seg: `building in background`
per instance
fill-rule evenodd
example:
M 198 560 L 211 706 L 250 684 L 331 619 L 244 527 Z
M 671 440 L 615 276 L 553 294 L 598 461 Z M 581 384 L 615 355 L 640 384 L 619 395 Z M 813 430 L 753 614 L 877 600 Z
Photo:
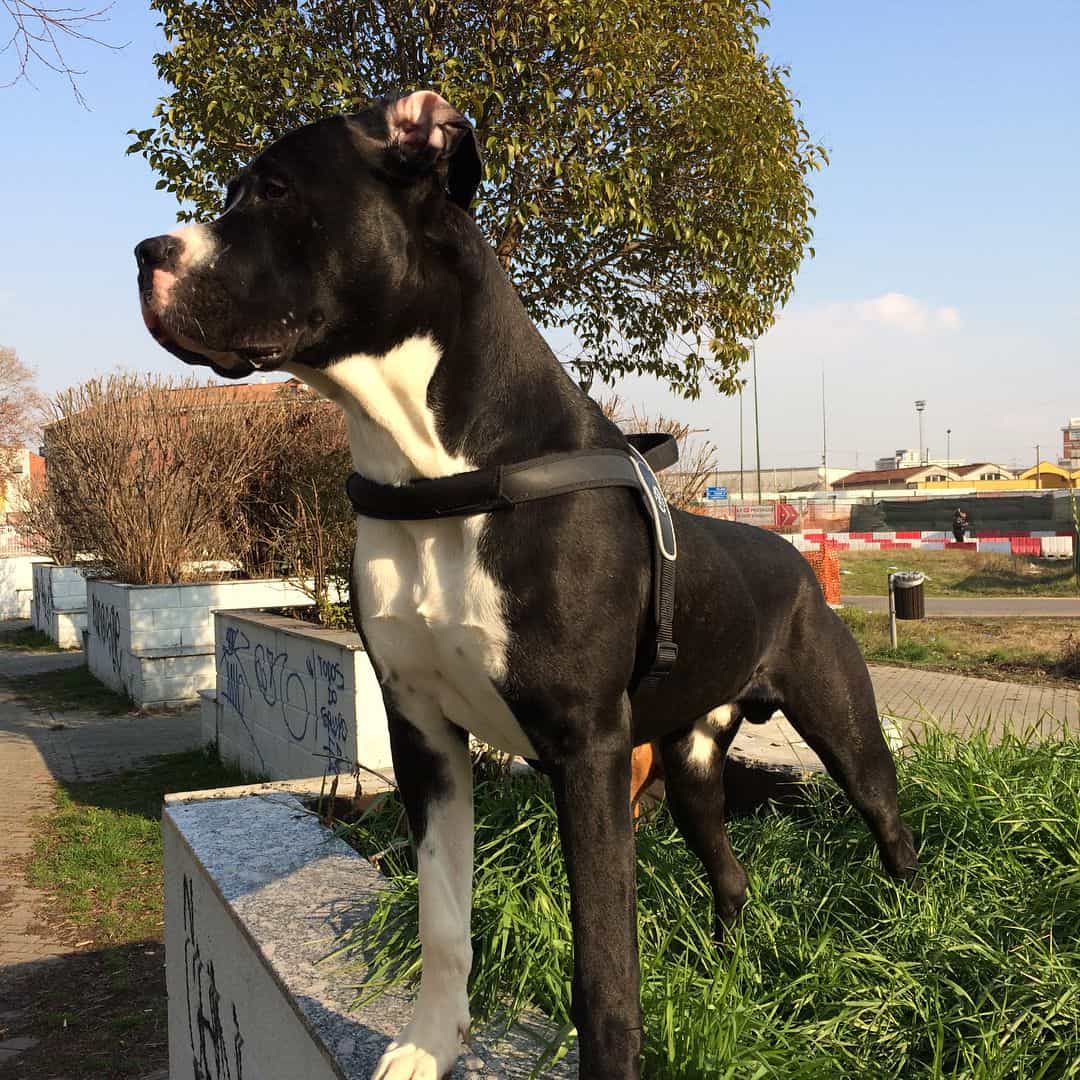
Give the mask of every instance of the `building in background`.
M 927 456 L 924 460 L 920 461 L 918 449 L 897 449 L 891 457 L 886 457 L 875 459 L 875 471 L 891 471 L 910 468 L 919 468 L 932 465 L 947 469 L 964 465 L 965 461 L 961 458 L 944 459 Z
M 26 481 L 34 484 L 43 482 L 45 471 L 45 462 L 42 456 L 24 447 L 0 447 L 0 452 L 9 464 L 4 468 L 8 475 L 0 487 L 0 523 L 7 524 L 18 511 L 19 499 L 19 490 Z
M 1080 469 L 1080 417 L 1071 417 L 1068 425 L 1062 428 L 1063 436 L 1063 450 L 1059 464 L 1062 468 L 1072 471 Z
M 835 481 L 832 485 L 833 491 L 863 490 L 870 492 L 879 490 L 894 489 L 913 491 L 929 484 L 961 483 L 958 475 L 934 463 L 929 464 L 890 469 L 877 469 L 852 472 Z

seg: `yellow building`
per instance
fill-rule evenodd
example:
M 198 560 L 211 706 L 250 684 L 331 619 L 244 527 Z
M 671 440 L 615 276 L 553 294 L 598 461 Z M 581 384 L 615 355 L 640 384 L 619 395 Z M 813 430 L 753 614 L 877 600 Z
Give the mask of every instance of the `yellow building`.
M 919 489 L 932 491 L 956 489 L 979 492 L 1005 492 L 1064 489 L 1070 487 L 1080 487 L 1080 469 L 1070 471 L 1048 461 L 1041 461 L 1038 466 L 1034 466 L 1013 478 L 991 479 L 979 479 L 977 475 L 957 476 L 937 481 L 924 480 L 919 483 Z

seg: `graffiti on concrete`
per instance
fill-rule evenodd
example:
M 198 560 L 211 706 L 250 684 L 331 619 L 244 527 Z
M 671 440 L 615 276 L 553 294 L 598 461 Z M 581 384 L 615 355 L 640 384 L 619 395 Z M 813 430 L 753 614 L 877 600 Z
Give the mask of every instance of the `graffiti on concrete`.
M 118 610 L 114 605 L 103 602 L 95 594 L 92 598 L 92 625 L 95 636 L 108 651 L 114 674 L 120 675 L 122 666 L 122 653 L 120 645 L 120 622 Z
M 288 657 L 284 651 L 276 652 L 271 648 L 260 643 L 254 649 L 254 667 L 256 682 L 266 704 L 270 706 L 276 705 L 278 700 L 278 683 L 281 669 Z
M 319 748 L 327 758 L 327 771 L 336 775 L 349 767 L 349 762 L 345 755 L 345 746 L 348 735 L 348 725 L 339 703 L 339 695 L 345 690 L 345 680 L 339 661 L 323 657 L 313 649 L 306 661 L 307 670 L 315 689 L 317 704 L 321 688 L 323 701 L 318 710 L 322 742 Z
M 227 1037 L 221 1015 L 223 1001 L 217 984 L 214 960 L 204 956 L 197 932 L 194 884 L 190 876 L 185 873 L 182 884 L 183 896 L 184 956 L 188 1028 L 195 1080 L 243 1080 L 243 1040 L 235 1002 L 231 1002 L 232 1038 Z
M 43 569 L 34 573 L 33 578 L 33 597 L 37 627 L 44 630 L 48 628 L 51 622 L 54 610 L 52 575 L 49 569 Z
M 226 631 L 219 662 L 219 667 L 223 677 L 223 696 L 243 720 L 251 697 L 250 685 L 240 654 L 249 651 L 250 643 L 243 631 L 236 627 L 229 627 Z
M 255 686 L 262 704 L 277 711 L 290 740 L 307 746 L 314 755 L 326 758 L 326 771 L 334 774 L 349 771 L 353 764 L 346 751 L 350 727 L 341 701 L 346 689 L 345 673 L 339 658 L 325 656 L 315 648 L 304 656 L 302 669 L 289 668 L 289 653 L 258 641 L 253 648 L 243 630 L 234 625 L 224 625 L 224 640 L 219 661 L 219 682 L 224 699 L 237 712 L 258 752 L 257 740 L 247 722 Z M 254 681 L 247 675 L 250 668 Z
M 252 697 L 251 685 L 244 666 L 244 654 L 250 651 L 250 643 L 244 632 L 237 627 L 229 627 L 226 631 L 220 657 L 218 661 L 219 675 L 218 681 L 223 699 L 233 708 L 246 732 L 259 762 L 259 771 L 267 776 L 266 762 L 246 716 Z

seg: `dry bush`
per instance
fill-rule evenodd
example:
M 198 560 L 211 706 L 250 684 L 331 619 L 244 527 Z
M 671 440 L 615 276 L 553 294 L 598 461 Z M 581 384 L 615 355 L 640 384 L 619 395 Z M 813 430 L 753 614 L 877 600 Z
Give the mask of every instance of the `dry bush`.
M 35 483 L 25 480 L 18 489 L 14 526 L 17 534 L 25 540 L 30 550 L 49 557 L 58 565 L 71 565 L 79 554 L 79 548 L 54 496 L 45 483 Z
M 1080 678 L 1080 641 L 1071 632 L 1066 635 L 1062 643 L 1060 656 L 1056 663 L 1051 667 L 1051 674 L 1063 678 L 1076 679 Z
M 671 505 L 684 509 L 692 508 L 698 504 L 710 477 L 717 467 L 717 448 L 709 441 L 696 438 L 700 431 L 686 424 L 659 414 L 651 416 L 634 408 L 629 418 L 619 425 L 628 433 L 659 432 L 673 435 L 679 448 L 679 460 L 677 464 L 657 474 L 665 497 Z
M 52 421 L 44 431 L 47 460 L 46 493 L 52 508 L 39 518 L 39 528 L 47 528 L 50 516 L 67 530 L 46 535 L 46 542 L 86 554 L 91 573 L 135 584 L 175 583 L 186 579 L 192 562 L 235 558 L 238 538 L 246 531 L 239 513 L 239 496 L 251 478 L 267 468 L 280 443 L 286 410 L 278 402 L 242 402 L 210 397 L 195 380 L 178 381 L 122 374 L 91 381 L 58 394 L 51 404 Z
M 338 597 L 347 596 L 350 562 L 355 539 L 355 516 L 345 492 L 345 480 L 352 467 L 343 413 L 328 401 L 310 400 L 290 403 L 281 433 L 281 444 L 268 469 L 250 478 L 242 497 L 241 512 L 247 526 L 247 544 L 240 557 L 248 572 L 283 573 L 291 577 L 315 600 L 320 623 L 341 623 L 332 606 Z

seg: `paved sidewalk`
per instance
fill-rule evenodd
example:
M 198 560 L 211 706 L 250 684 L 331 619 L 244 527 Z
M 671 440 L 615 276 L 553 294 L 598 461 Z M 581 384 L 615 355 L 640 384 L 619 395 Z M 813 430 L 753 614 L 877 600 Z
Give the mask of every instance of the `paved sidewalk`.
M 57 781 L 94 779 L 128 768 L 145 758 L 191 749 L 202 742 L 198 709 L 154 716 L 100 716 L 86 712 L 66 713 L 32 709 L 17 701 L 6 681 L 11 676 L 81 666 L 82 653 L 52 654 L 4 651 L 0 652 L 0 1026 L 17 1029 L 18 1005 L 11 976 L 26 974 L 28 967 L 71 952 L 71 947 L 40 933 L 36 913 L 43 897 L 25 884 L 22 866 L 32 847 L 34 818 L 49 813 Z M 0 1066 L 14 1056 L 21 1039 L 0 1041 Z
M 981 597 L 965 598 L 928 596 L 925 600 L 926 613 L 928 617 L 1023 617 L 1080 618 L 1080 598 L 1034 597 Z M 888 600 L 886 596 L 843 595 L 843 603 L 877 612 L 888 612 Z
M 893 721 L 901 742 L 911 742 L 928 723 L 962 734 L 984 729 L 997 739 L 1008 729 L 1018 733 L 1033 731 L 1043 738 L 1057 738 L 1065 729 L 1074 734 L 1080 733 L 1080 690 L 1033 684 L 1020 684 L 899 666 L 869 665 L 879 712 Z M 764 725 L 743 724 L 731 748 L 732 755 L 745 760 L 783 768 L 821 769 L 821 763 L 779 712 Z

